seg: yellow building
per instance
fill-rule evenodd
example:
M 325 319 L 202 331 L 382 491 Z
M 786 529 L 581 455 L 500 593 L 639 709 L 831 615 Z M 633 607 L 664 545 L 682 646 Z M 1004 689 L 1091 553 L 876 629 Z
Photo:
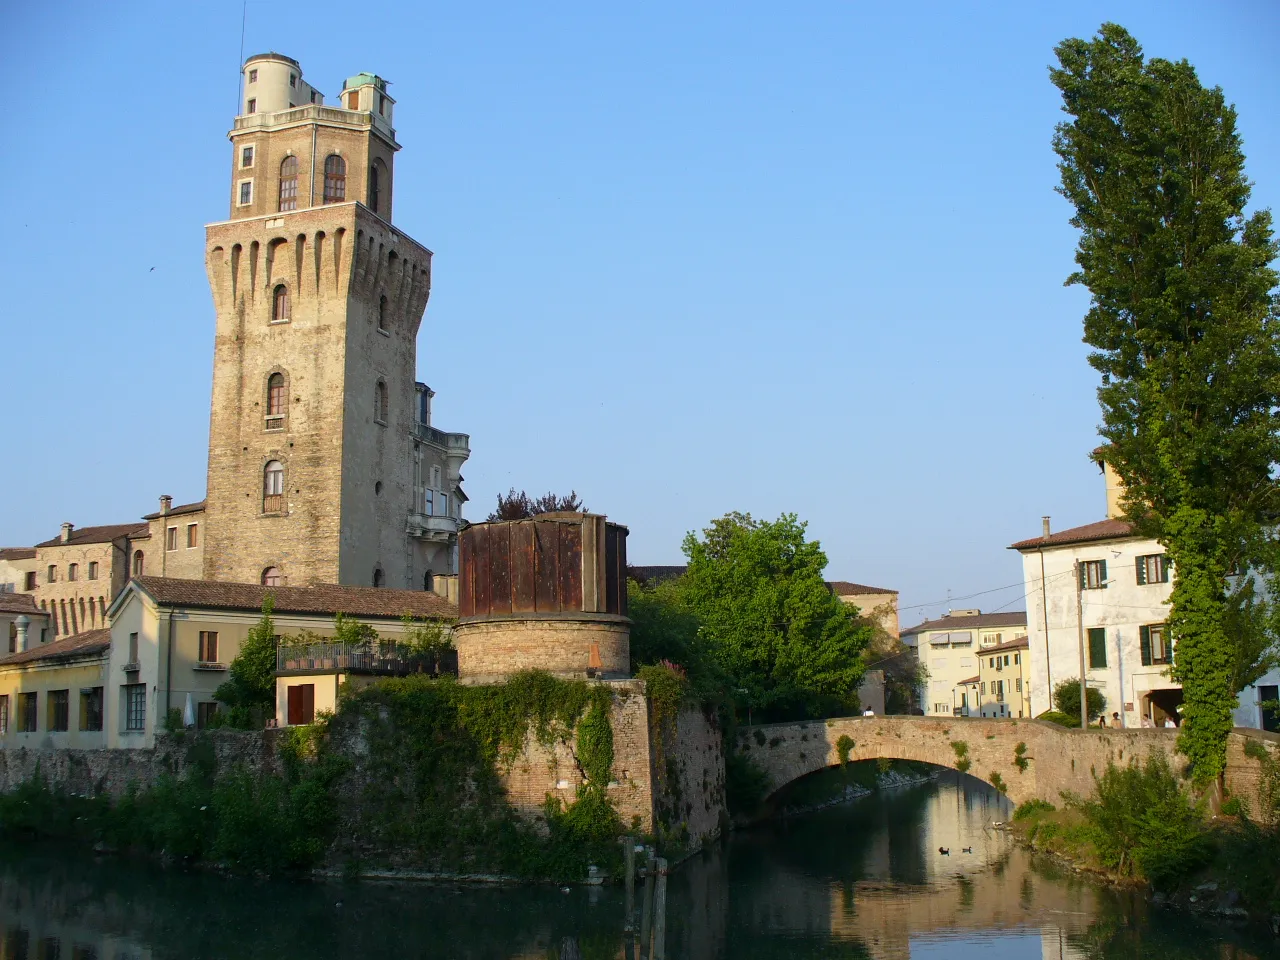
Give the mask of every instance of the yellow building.
M 91 748 L 104 746 L 104 696 L 110 633 L 105 629 L 98 629 L 44 644 L 36 644 L 0 660 L 0 743 L 6 749 L 26 748 L 31 749 Z
M 989 650 L 1015 639 L 1024 638 L 1028 632 L 1026 612 L 991 613 L 985 614 L 976 609 L 952 610 L 946 617 L 924 622 L 903 632 L 902 639 L 905 645 L 914 650 L 927 675 L 918 696 L 927 716 L 951 716 L 961 709 L 957 691 L 967 687 L 967 681 L 979 671 L 979 659 L 986 656 Z

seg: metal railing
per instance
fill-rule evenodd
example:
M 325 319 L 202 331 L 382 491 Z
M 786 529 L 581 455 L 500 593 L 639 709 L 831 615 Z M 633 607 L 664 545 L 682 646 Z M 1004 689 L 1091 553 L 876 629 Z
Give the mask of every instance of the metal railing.
M 364 673 L 405 674 L 430 665 L 430 659 L 410 653 L 395 643 L 368 643 L 319 642 L 304 644 L 281 644 L 277 649 L 277 671 L 344 670 Z

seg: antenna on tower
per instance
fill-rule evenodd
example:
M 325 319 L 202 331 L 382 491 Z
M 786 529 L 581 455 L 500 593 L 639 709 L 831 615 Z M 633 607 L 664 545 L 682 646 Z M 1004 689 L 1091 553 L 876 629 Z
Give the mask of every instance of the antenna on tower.
M 244 0 L 242 7 L 242 26 L 240 42 L 240 52 L 237 67 L 237 72 L 239 76 L 238 89 L 238 98 L 235 110 L 234 115 L 239 115 L 243 98 L 243 94 L 244 74 L 243 70 L 244 64 L 244 53 L 245 29 L 247 18 L 247 0 Z

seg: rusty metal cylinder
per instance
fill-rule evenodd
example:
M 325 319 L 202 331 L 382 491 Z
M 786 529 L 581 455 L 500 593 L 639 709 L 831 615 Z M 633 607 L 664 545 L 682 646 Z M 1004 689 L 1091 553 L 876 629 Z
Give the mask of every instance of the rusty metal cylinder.
M 472 524 L 460 533 L 459 620 L 455 633 L 460 680 L 472 683 L 500 682 L 519 670 L 540 669 L 565 677 L 623 678 L 630 673 L 626 580 L 626 527 L 609 521 L 602 515 L 583 513 L 547 513 L 529 519 Z

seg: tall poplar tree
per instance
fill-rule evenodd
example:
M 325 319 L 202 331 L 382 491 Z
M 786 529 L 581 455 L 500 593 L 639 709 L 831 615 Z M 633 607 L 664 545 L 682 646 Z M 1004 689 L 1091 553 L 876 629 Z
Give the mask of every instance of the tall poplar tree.
M 1272 472 L 1280 460 L 1280 336 L 1272 261 L 1277 255 L 1269 211 L 1244 212 L 1251 194 L 1234 110 L 1218 87 L 1205 88 L 1188 61 L 1145 60 L 1140 45 L 1122 27 L 1107 23 L 1093 39 L 1068 39 L 1055 48 L 1059 66 L 1050 70 L 1070 119 L 1058 125 L 1054 139 L 1064 196 L 1075 206 L 1072 222 L 1081 232 L 1071 284 L 1084 284 L 1093 296 L 1084 321 L 1084 340 L 1094 349 L 1088 360 L 1101 374 L 1103 456 L 1117 471 L 1127 488 L 1126 514 L 1139 530 L 1160 540 L 1173 564 L 1170 626 L 1175 645 L 1172 673 L 1184 688 L 1181 746 L 1201 784 L 1221 776 L 1237 691 L 1257 677 L 1273 657 L 1269 621 L 1235 572 L 1246 569 L 1272 576 L 1276 568 L 1273 529 L 1280 512 L 1280 495 Z

